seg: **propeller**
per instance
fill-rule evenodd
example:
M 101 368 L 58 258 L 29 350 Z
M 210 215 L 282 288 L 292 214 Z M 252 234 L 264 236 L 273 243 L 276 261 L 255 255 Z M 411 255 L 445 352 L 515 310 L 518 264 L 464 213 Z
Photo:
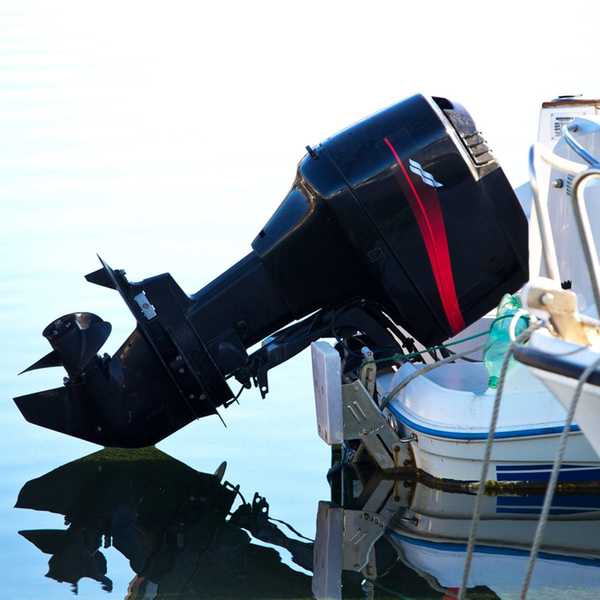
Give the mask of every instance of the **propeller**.
M 87 312 L 78 312 L 65 315 L 53 321 L 44 329 L 42 334 L 49 342 L 53 350 L 20 373 L 27 372 L 43 368 L 63 366 L 71 377 L 76 377 L 82 373 L 108 338 L 111 332 L 111 324 L 105 321 L 95 314 Z

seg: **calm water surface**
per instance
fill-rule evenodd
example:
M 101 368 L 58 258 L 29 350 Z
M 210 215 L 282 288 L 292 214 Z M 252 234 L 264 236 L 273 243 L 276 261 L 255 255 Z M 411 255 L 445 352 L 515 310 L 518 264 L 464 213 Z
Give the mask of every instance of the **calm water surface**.
M 309 354 L 304 353 L 271 373 L 271 393 L 264 401 L 253 391 L 243 394 L 241 404 L 224 411 L 227 429 L 214 417 L 193 423 L 154 448 L 137 451 L 108 450 L 26 424 L 11 401 L 12 396 L 59 385 L 63 374 L 58 368 L 17 377 L 16 373 L 48 350 L 40 333 L 50 309 L 58 315 L 74 308 L 68 296 L 46 294 L 48 288 L 75 285 L 67 282 L 74 274 L 57 272 L 56 277 L 22 270 L 9 273 L 3 284 L 2 319 L 4 352 L 1 377 L 6 396 L 1 406 L 0 552 L 3 576 L 3 597 L 16 599 L 102 598 L 155 599 L 230 598 L 310 598 L 314 570 L 331 598 L 449 598 L 460 579 L 473 496 L 440 492 L 412 482 L 398 482 L 391 490 L 397 513 L 376 548 L 376 560 L 367 567 L 378 575 L 373 584 L 365 584 L 358 573 L 344 572 L 342 591 L 338 589 L 340 539 L 334 536 L 315 553 L 314 545 L 320 502 L 332 499 L 326 477 L 331 453 L 316 435 Z M 600 594 L 600 496 L 573 495 L 557 498 L 554 519 L 546 534 L 553 549 L 539 560 L 532 598 L 597 598 Z M 516 598 L 524 571 L 528 544 L 542 497 L 487 497 L 482 530 L 486 538 L 475 558 L 472 598 Z M 380 483 L 367 474 L 362 482 L 346 480 L 346 494 L 357 496 Z M 120 326 L 120 306 L 102 307 L 117 324 L 117 337 L 131 325 L 126 318 Z M 328 549 L 331 569 L 323 570 Z M 101 298 L 110 292 L 97 288 Z M 50 307 L 38 303 L 42 296 Z

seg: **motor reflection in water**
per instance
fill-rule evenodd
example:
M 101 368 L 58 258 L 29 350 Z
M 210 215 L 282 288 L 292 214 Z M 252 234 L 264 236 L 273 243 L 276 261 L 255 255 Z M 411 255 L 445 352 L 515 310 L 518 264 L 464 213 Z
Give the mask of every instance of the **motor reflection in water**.
M 332 498 L 317 507 L 317 534 L 315 542 L 304 537 L 291 526 L 270 517 L 268 501 L 256 493 L 248 503 L 239 488 L 224 480 L 225 462 L 213 474 L 201 473 L 154 448 L 137 451 L 106 449 L 63 466 L 24 485 L 15 506 L 65 515 L 66 530 L 24 530 L 19 533 L 50 557 L 47 577 L 71 584 L 76 593 L 81 578 L 93 578 L 105 591 L 113 591 L 104 549 L 112 546 L 128 559 L 134 575 L 124 596 L 128 600 L 215 598 L 453 598 L 461 578 L 474 495 L 430 488 L 414 480 L 394 480 L 350 468 L 331 474 Z M 600 495 L 575 493 L 556 496 L 530 597 L 552 590 L 600 589 Z M 494 599 L 519 589 L 543 496 L 502 495 L 486 496 L 471 576 L 469 598 Z M 293 565 L 286 564 L 273 546 L 289 551 Z
M 25 485 L 19 495 L 16 507 L 48 511 L 64 515 L 66 530 L 40 530 L 19 532 L 43 552 L 51 555 L 47 576 L 61 582 L 70 582 L 77 592 L 77 582 L 85 576 L 97 581 L 109 592 L 112 586 L 102 548 L 112 546 L 128 558 L 135 575 L 129 586 L 126 599 L 178 598 L 259 597 L 271 594 L 281 598 L 310 597 L 310 578 L 284 564 L 275 550 L 252 543 L 250 536 L 288 549 L 297 564 L 308 570 L 312 567 L 312 543 L 289 538 L 269 519 L 267 503 L 257 495 L 251 504 L 243 500 L 231 511 L 241 491 L 222 479 L 226 464 L 221 465 L 214 474 L 200 473 L 156 449 L 151 448 L 137 451 L 104 450 L 63 466 Z

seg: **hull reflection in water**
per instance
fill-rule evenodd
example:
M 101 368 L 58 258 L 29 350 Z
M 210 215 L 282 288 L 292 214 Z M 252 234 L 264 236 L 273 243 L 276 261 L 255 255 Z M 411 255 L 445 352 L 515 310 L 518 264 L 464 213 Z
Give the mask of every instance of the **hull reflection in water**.
M 411 503 L 411 519 L 405 519 L 391 527 L 390 539 L 412 567 L 429 572 L 442 586 L 455 587 L 460 585 L 475 498 L 475 495 L 441 492 L 417 483 Z M 575 493 L 555 495 L 532 583 L 532 596 L 543 589 L 567 592 L 595 589 L 600 593 L 600 495 Z M 544 498 L 541 494 L 525 496 L 486 496 L 483 503 L 469 586 L 484 585 L 500 593 L 518 592 L 521 588 L 528 563 L 530 546 L 533 539 Z
M 332 579 L 332 571 L 339 575 L 345 570 L 358 570 L 375 580 L 381 573 L 380 555 L 385 550 L 430 582 L 431 586 L 452 595 L 461 583 L 475 499 L 474 494 L 430 488 L 420 482 L 364 478 L 358 471 L 349 468 L 333 480 L 332 503 L 320 503 L 315 568 Z M 555 494 L 528 598 L 562 597 L 564 593 L 575 599 L 581 593 L 587 598 L 600 596 L 600 494 L 579 492 Z M 521 589 L 544 496 L 539 492 L 531 495 L 484 495 L 481 510 L 481 518 L 469 581 L 469 598 L 515 597 Z M 328 589 L 326 579 L 316 574 L 318 596 L 329 597 L 335 584 Z

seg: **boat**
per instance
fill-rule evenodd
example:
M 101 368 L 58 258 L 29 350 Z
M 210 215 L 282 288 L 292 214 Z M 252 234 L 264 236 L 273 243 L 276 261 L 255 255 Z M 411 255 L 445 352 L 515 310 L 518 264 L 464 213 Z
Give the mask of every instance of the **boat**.
M 481 503 L 485 486 L 485 474 L 495 441 L 496 415 L 503 399 L 502 389 L 513 355 L 556 396 L 566 410 L 566 417 L 539 513 L 520 588 L 520 598 L 526 598 L 548 558 L 542 545 L 547 543 L 560 474 L 565 463 L 570 430 L 577 417 L 596 452 L 600 447 L 596 386 L 600 355 L 597 351 L 600 328 L 600 267 L 594 235 L 600 229 L 600 213 L 597 203 L 586 204 L 585 190 L 600 177 L 600 164 L 593 154 L 593 147 L 600 131 L 600 124 L 597 115 L 600 104 L 596 101 L 582 103 L 592 104 L 592 115 L 577 115 L 577 104 L 557 131 L 558 141 L 553 149 L 538 145 L 530 150 L 530 177 L 539 236 L 539 256 L 544 260 L 540 266 L 549 277 L 541 279 L 534 277 L 521 293 L 529 315 L 527 328 L 519 334 L 511 321 L 510 345 L 504 357 L 486 451 L 469 531 L 458 598 L 463 599 L 472 574 L 482 522 Z M 536 168 L 536 154 L 546 163 L 545 174 L 555 192 L 540 190 Z M 583 570 L 578 574 L 581 581 L 585 581 L 587 573 Z M 583 540 L 590 539 L 588 531 L 579 534 Z M 551 219 L 551 210 L 558 216 Z M 569 595 L 575 590 L 569 586 Z
M 376 377 L 376 399 L 362 383 L 342 384 L 340 378 L 341 367 L 338 353 L 326 342 L 317 342 L 312 345 L 318 429 L 320 436 L 331 445 L 348 445 L 353 449 L 352 460 L 361 460 L 363 447 L 382 470 L 414 469 L 423 477 L 465 486 L 480 480 L 495 393 L 487 387 L 488 376 L 485 364 L 458 361 L 443 365 L 413 379 L 382 409 L 380 402 L 392 388 L 416 374 L 420 368 L 409 362 Z M 486 479 L 490 485 L 538 487 L 547 483 L 565 421 L 565 409 L 549 390 L 522 365 L 517 365 L 508 374 L 496 435 Z M 588 487 L 600 485 L 600 460 L 578 426 L 574 424 L 570 430 L 566 459 L 560 473 L 559 482 Z M 356 414 L 361 414 L 361 422 L 355 426 Z

